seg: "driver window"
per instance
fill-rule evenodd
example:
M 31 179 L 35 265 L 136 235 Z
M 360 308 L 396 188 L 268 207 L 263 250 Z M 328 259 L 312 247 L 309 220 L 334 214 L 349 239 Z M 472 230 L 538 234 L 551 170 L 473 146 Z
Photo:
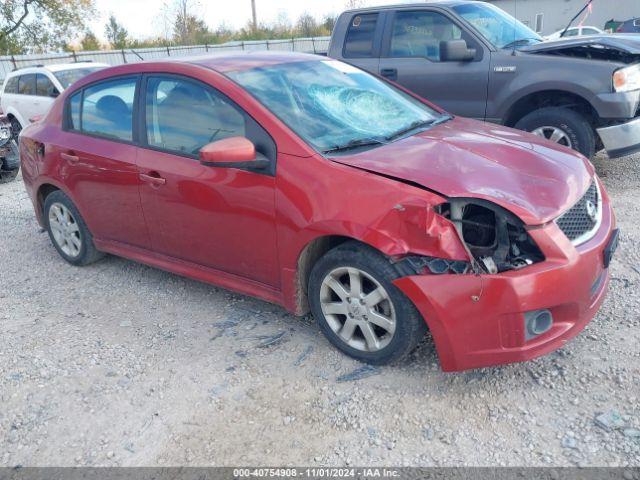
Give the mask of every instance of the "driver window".
M 440 62 L 440 41 L 457 40 L 463 38 L 461 29 L 448 18 L 440 13 L 425 11 L 418 12 L 402 11 L 396 13 L 391 41 L 390 53 L 392 57 L 423 57 L 435 62 Z
M 150 77 L 147 84 L 146 97 L 146 119 L 147 141 L 150 146 L 192 156 L 197 154 L 202 147 L 211 142 L 235 136 L 245 136 L 245 116 L 221 94 L 212 88 L 194 81 L 172 77 Z

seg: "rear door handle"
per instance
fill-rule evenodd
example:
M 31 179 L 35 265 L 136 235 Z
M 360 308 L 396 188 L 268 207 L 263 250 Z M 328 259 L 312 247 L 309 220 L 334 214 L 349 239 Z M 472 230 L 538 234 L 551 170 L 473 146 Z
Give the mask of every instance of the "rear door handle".
M 80 160 L 78 156 L 71 154 L 62 152 L 60 155 L 62 159 L 67 161 L 73 164 L 77 163 Z
M 139 177 L 143 182 L 151 184 L 153 186 L 160 186 L 166 184 L 166 179 L 162 177 L 156 172 L 149 172 L 148 174 L 142 173 L 139 174 Z
M 397 69 L 395 68 L 384 68 L 380 70 L 381 77 L 382 76 L 391 80 L 397 80 Z

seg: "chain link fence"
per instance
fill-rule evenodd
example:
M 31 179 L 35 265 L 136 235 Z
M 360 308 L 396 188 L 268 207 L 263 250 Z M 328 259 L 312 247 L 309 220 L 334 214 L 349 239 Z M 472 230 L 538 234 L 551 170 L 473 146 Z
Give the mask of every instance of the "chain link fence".
M 300 38 L 254 41 L 236 41 L 213 45 L 175 46 L 135 49 L 110 50 L 106 51 L 85 51 L 44 54 L 0 56 L 0 80 L 3 81 L 6 75 L 13 70 L 29 66 L 90 61 L 113 65 L 165 58 L 207 54 L 208 53 L 240 51 L 291 51 L 320 54 L 326 54 L 328 49 L 330 37 L 311 37 L 307 38 Z

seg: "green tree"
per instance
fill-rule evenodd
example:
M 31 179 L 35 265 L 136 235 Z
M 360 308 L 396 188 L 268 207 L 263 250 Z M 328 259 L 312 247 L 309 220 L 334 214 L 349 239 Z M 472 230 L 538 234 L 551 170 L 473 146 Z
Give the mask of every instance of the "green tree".
M 129 41 L 128 38 L 128 32 L 117 20 L 113 14 L 111 14 L 107 23 L 105 26 L 105 34 L 108 41 L 113 48 L 118 49 L 122 49 L 128 46 Z
M 15 53 L 40 52 L 55 49 L 62 49 L 72 39 L 84 30 L 86 21 L 94 12 L 93 0 L 3 0 L 0 4 L 0 53 L 10 54 Z
M 87 31 L 81 40 L 81 49 L 87 51 L 95 51 L 101 49 L 101 45 L 98 39 L 92 31 Z

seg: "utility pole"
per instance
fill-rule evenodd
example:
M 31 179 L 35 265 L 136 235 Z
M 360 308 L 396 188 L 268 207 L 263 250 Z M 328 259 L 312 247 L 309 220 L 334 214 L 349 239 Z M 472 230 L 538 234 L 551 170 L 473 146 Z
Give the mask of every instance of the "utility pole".
M 256 7 L 255 0 L 251 0 L 252 10 L 252 18 L 254 31 L 258 30 L 257 29 L 257 20 Z

